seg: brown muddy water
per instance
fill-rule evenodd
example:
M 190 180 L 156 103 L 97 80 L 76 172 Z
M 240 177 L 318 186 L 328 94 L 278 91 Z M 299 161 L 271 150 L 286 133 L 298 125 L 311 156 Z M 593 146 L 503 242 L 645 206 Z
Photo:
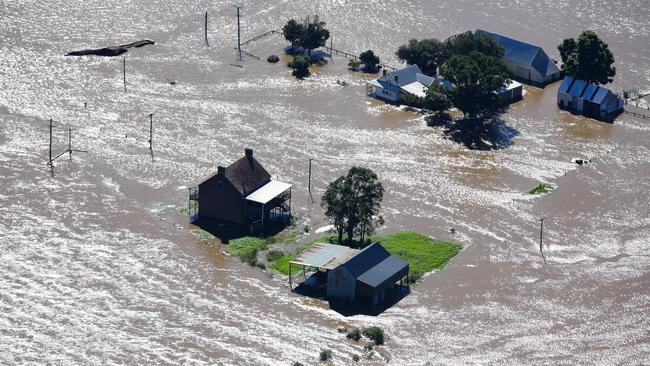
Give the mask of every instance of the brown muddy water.
M 344 58 L 337 58 L 304 81 L 294 80 L 284 62 L 270 64 L 249 58 L 239 63 L 232 45 L 236 42 L 234 11 L 230 3 L 199 1 L 0 1 L 0 342 L 1 364 L 167 364 L 288 365 L 295 361 L 316 365 L 320 348 L 332 348 L 335 364 L 348 364 L 362 349 L 335 331 L 338 326 L 382 325 L 389 337 L 384 350 L 396 365 L 463 364 L 644 364 L 650 359 L 650 260 L 647 249 L 650 227 L 648 200 L 650 164 L 650 122 L 622 115 L 612 126 L 559 111 L 555 105 L 556 83 L 543 90 L 527 87 L 524 100 L 511 106 L 483 139 L 457 142 L 441 127 L 429 127 L 421 116 L 367 98 L 362 75 L 348 72 Z M 272 174 L 294 184 L 294 209 L 313 229 L 325 224 L 318 201 L 327 183 L 356 163 L 376 170 L 386 187 L 383 234 L 406 229 L 462 243 L 466 248 L 445 270 L 430 275 L 404 300 L 378 317 L 343 317 L 318 301 L 290 294 L 285 283 L 207 247 L 188 233 L 187 220 L 176 212 L 186 203 L 187 188 L 241 155 L 250 146 Z M 278 27 L 288 18 L 317 13 L 329 24 L 336 47 L 357 52 L 371 47 L 389 64 L 397 64 L 392 52 L 410 37 L 446 37 L 455 32 L 481 27 L 539 44 L 557 58 L 556 43 L 589 27 L 609 43 L 617 59 L 618 75 L 612 89 L 650 89 L 648 6 L 637 2 L 547 0 L 543 1 L 290 1 L 244 1 L 243 39 Z M 122 91 L 121 58 L 63 57 L 71 50 L 131 42 L 143 38 L 155 39 L 157 45 L 127 52 L 128 93 Z M 46 167 L 49 117 L 56 120 L 55 151 L 66 149 L 64 127 L 73 126 L 76 147 L 90 151 L 57 161 L 53 178 Z M 250 44 L 246 49 L 262 57 L 280 53 L 284 43 L 276 36 Z M 551 194 L 533 197 L 525 193 L 541 180 L 557 187 Z M 538 219 L 545 216 L 545 266 L 538 251 Z M 314 158 L 314 204 L 306 192 L 308 158 Z M 148 151 L 148 113 L 154 113 L 154 163 Z M 203 44 L 203 11 L 210 10 L 210 49 Z M 592 164 L 581 167 L 570 163 L 576 157 L 594 159 Z M 487 144 L 498 148 L 484 151 L 468 149 L 467 144 Z M 378 356 L 361 364 L 383 364 Z

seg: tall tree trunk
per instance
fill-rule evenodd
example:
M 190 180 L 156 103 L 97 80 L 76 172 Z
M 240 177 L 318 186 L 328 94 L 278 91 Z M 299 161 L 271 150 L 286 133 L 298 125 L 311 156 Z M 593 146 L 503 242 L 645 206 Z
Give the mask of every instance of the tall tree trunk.
M 338 235 L 338 242 L 336 243 L 341 244 L 342 244 L 343 230 L 344 229 L 339 228 L 337 229 Z

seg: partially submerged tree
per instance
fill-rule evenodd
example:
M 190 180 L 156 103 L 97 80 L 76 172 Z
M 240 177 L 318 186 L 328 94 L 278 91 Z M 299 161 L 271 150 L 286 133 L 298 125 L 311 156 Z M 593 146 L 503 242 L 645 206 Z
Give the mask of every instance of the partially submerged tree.
M 293 60 L 288 64 L 293 70 L 293 75 L 301 79 L 309 75 L 310 74 L 309 70 L 309 66 L 311 63 L 310 57 L 303 55 L 297 55 L 293 57 Z
M 417 64 L 423 72 L 428 75 L 436 75 L 438 67 L 444 63 L 446 59 L 446 51 L 444 43 L 436 39 L 422 39 L 424 40 L 411 39 L 407 45 L 403 45 L 399 47 L 396 53 L 397 57 L 410 65 Z
M 325 210 L 325 216 L 331 221 L 338 233 L 338 243 L 342 242 L 343 233 L 347 234 L 347 240 L 350 246 L 356 233 L 362 242 L 367 235 L 372 233 L 376 225 L 383 221 L 378 216 L 384 191 L 383 187 L 376 174 L 371 169 L 354 166 L 350 169 L 346 176 L 342 176 L 329 184 L 320 204 Z
M 303 24 L 299 23 L 294 19 L 290 19 L 283 27 L 282 29 L 285 39 L 291 43 L 291 51 L 294 52 L 295 45 L 299 43 L 305 32 L 305 28 Z
M 561 44 L 559 44 L 557 48 L 560 53 L 561 59 L 564 65 L 567 61 L 570 55 L 574 53 L 576 50 L 576 42 L 574 38 L 568 38 L 563 40 Z
M 467 55 L 452 55 L 441 69 L 441 73 L 444 78 L 453 83 L 456 87 L 443 89 L 445 94 L 453 104 L 467 116 L 473 117 L 480 112 L 495 106 L 497 96 L 495 91 L 509 82 L 511 75 L 508 69 L 498 57 L 489 56 L 477 51 L 473 51 Z
M 606 84 L 613 81 L 617 69 L 611 65 L 615 62 L 612 52 L 609 49 L 607 44 L 602 41 L 593 31 L 584 31 L 575 43 L 575 50 L 568 55 L 564 64 L 564 68 L 565 74 L 579 80 L 601 84 Z M 571 41 L 564 40 L 563 45 L 566 41 L 569 45 Z M 561 54 L 564 51 L 560 50 Z
M 362 63 L 361 62 L 361 61 L 354 59 L 353 59 L 349 61 L 348 66 L 350 69 L 354 71 L 358 71 Z
M 439 113 L 451 108 L 452 105 L 450 100 L 446 94 L 443 86 L 436 82 L 435 82 L 428 88 L 427 93 L 425 99 L 424 97 L 423 107 L 434 112 Z
M 378 56 L 376 56 L 372 50 L 369 50 L 362 52 L 359 57 L 359 59 L 364 65 L 366 70 L 370 72 L 377 72 L 378 68 L 378 64 L 380 63 L 380 60 Z
M 329 38 L 329 31 L 325 27 L 326 23 L 319 20 L 318 16 L 314 16 L 313 22 L 307 18 L 304 25 L 304 32 L 303 36 L 299 40 L 299 45 L 306 49 L 311 57 L 311 51 L 316 48 L 324 46 Z
M 492 56 L 496 58 L 502 58 L 504 54 L 504 48 L 499 45 L 495 40 L 488 36 L 480 34 L 476 34 L 469 31 L 467 32 L 461 33 L 448 38 L 445 42 L 445 53 L 447 57 L 451 57 L 451 55 L 468 55 L 473 52 L 476 51 L 488 56 Z

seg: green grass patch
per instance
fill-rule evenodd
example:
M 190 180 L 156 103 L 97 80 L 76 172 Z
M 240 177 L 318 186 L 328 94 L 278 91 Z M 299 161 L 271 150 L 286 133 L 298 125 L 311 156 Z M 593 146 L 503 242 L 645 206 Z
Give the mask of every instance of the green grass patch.
M 198 207 L 198 202 L 196 201 L 190 201 L 185 207 L 178 209 L 179 214 L 184 215 L 188 215 L 190 209 L 197 209 Z
M 434 269 L 441 269 L 455 256 L 461 251 L 462 245 L 456 243 L 434 240 L 427 236 L 413 232 L 400 232 L 388 235 L 372 237 L 372 242 L 379 241 L 391 254 L 399 257 L 406 261 L 409 265 L 411 274 L 423 274 Z
M 285 275 L 289 275 L 289 262 L 295 258 L 295 255 L 287 255 L 278 258 L 270 262 L 267 267 Z M 293 265 L 292 268 L 292 273 L 295 273 L 300 270 L 301 267 Z
M 537 194 L 542 194 L 550 192 L 552 190 L 552 186 L 546 183 L 540 183 L 540 184 L 535 187 L 536 188 L 531 189 L 528 193 L 532 195 Z
M 244 237 L 239 239 L 230 240 L 227 250 L 230 254 L 242 257 L 250 256 L 251 252 L 265 250 L 268 244 L 266 240 L 261 238 L 253 237 Z
M 200 229 L 194 229 L 196 230 L 191 230 L 190 233 L 196 237 L 202 240 L 209 241 L 214 238 L 214 236 L 208 232 L 205 231 Z

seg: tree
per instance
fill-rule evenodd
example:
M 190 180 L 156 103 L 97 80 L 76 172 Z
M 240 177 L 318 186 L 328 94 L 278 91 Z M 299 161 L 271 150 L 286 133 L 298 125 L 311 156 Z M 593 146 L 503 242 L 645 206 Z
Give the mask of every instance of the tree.
M 341 243 L 344 231 L 347 236 L 347 240 L 350 246 L 356 233 L 363 242 L 367 233 L 372 233 L 376 225 L 382 222 L 378 215 L 383 197 L 384 189 L 376 174 L 371 169 L 354 166 L 350 169 L 346 176 L 342 176 L 329 184 L 320 204 L 325 210 L 325 216 L 331 221 L 338 233 L 338 242 Z
M 424 98 L 423 107 L 430 110 L 438 113 L 451 108 L 451 102 L 445 93 L 444 87 L 438 83 L 434 82 L 427 91 L 426 97 Z
M 300 40 L 303 36 L 305 32 L 305 28 L 303 24 L 298 23 L 295 19 L 291 19 L 282 27 L 283 34 L 286 40 L 290 42 L 292 51 L 294 50 L 295 44 L 299 43 Z
M 569 55 L 564 66 L 565 74 L 579 80 L 600 84 L 606 84 L 612 81 L 616 73 L 616 69 L 612 65 L 615 61 L 612 53 L 609 49 L 607 44 L 602 41 L 593 31 L 584 31 L 580 36 L 576 44 L 575 51 Z
M 288 65 L 294 70 L 293 75 L 301 79 L 309 75 L 310 73 L 308 68 L 311 63 L 310 57 L 303 55 L 297 55 L 293 57 L 293 60 Z
M 378 65 L 380 62 L 379 56 L 378 58 L 371 49 L 366 51 L 362 52 L 359 57 L 359 59 L 364 65 L 366 69 L 367 70 L 371 72 L 376 72 L 378 69 Z
M 300 38 L 298 43 L 303 47 L 308 50 L 308 53 L 311 57 L 311 51 L 316 48 L 324 46 L 329 38 L 329 31 L 325 27 L 326 23 L 319 20 L 318 16 L 315 16 L 312 22 L 309 21 L 309 17 L 306 21 L 303 37 Z
M 452 36 L 445 41 L 445 54 L 449 57 L 454 54 L 459 55 L 468 55 L 473 52 L 476 51 L 488 56 L 492 56 L 496 58 L 502 58 L 504 54 L 504 48 L 497 44 L 497 42 L 491 37 L 481 34 L 476 34 L 469 31 Z
M 560 52 L 561 60 L 564 65 L 567 61 L 570 55 L 574 53 L 576 50 L 576 42 L 574 38 L 567 38 L 562 41 L 562 43 L 557 46 L 558 50 Z
M 445 62 L 446 58 L 446 49 L 443 43 L 436 39 L 425 39 L 421 40 L 411 39 L 407 45 L 403 45 L 399 47 L 396 53 L 397 57 L 410 65 L 417 64 L 425 75 L 437 75 L 437 68 Z
M 467 55 L 452 55 L 442 68 L 441 73 L 444 78 L 453 83 L 456 87 L 443 89 L 445 94 L 456 107 L 466 115 L 472 116 L 484 110 L 496 105 L 496 89 L 504 85 L 509 81 L 510 73 L 508 69 L 499 58 L 486 55 L 477 51 L 473 51 Z
M 353 59 L 349 61 L 348 66 L 350 69 L 354 71 L 358 71 L 361 65 L 361 62 L 355 59 Z

